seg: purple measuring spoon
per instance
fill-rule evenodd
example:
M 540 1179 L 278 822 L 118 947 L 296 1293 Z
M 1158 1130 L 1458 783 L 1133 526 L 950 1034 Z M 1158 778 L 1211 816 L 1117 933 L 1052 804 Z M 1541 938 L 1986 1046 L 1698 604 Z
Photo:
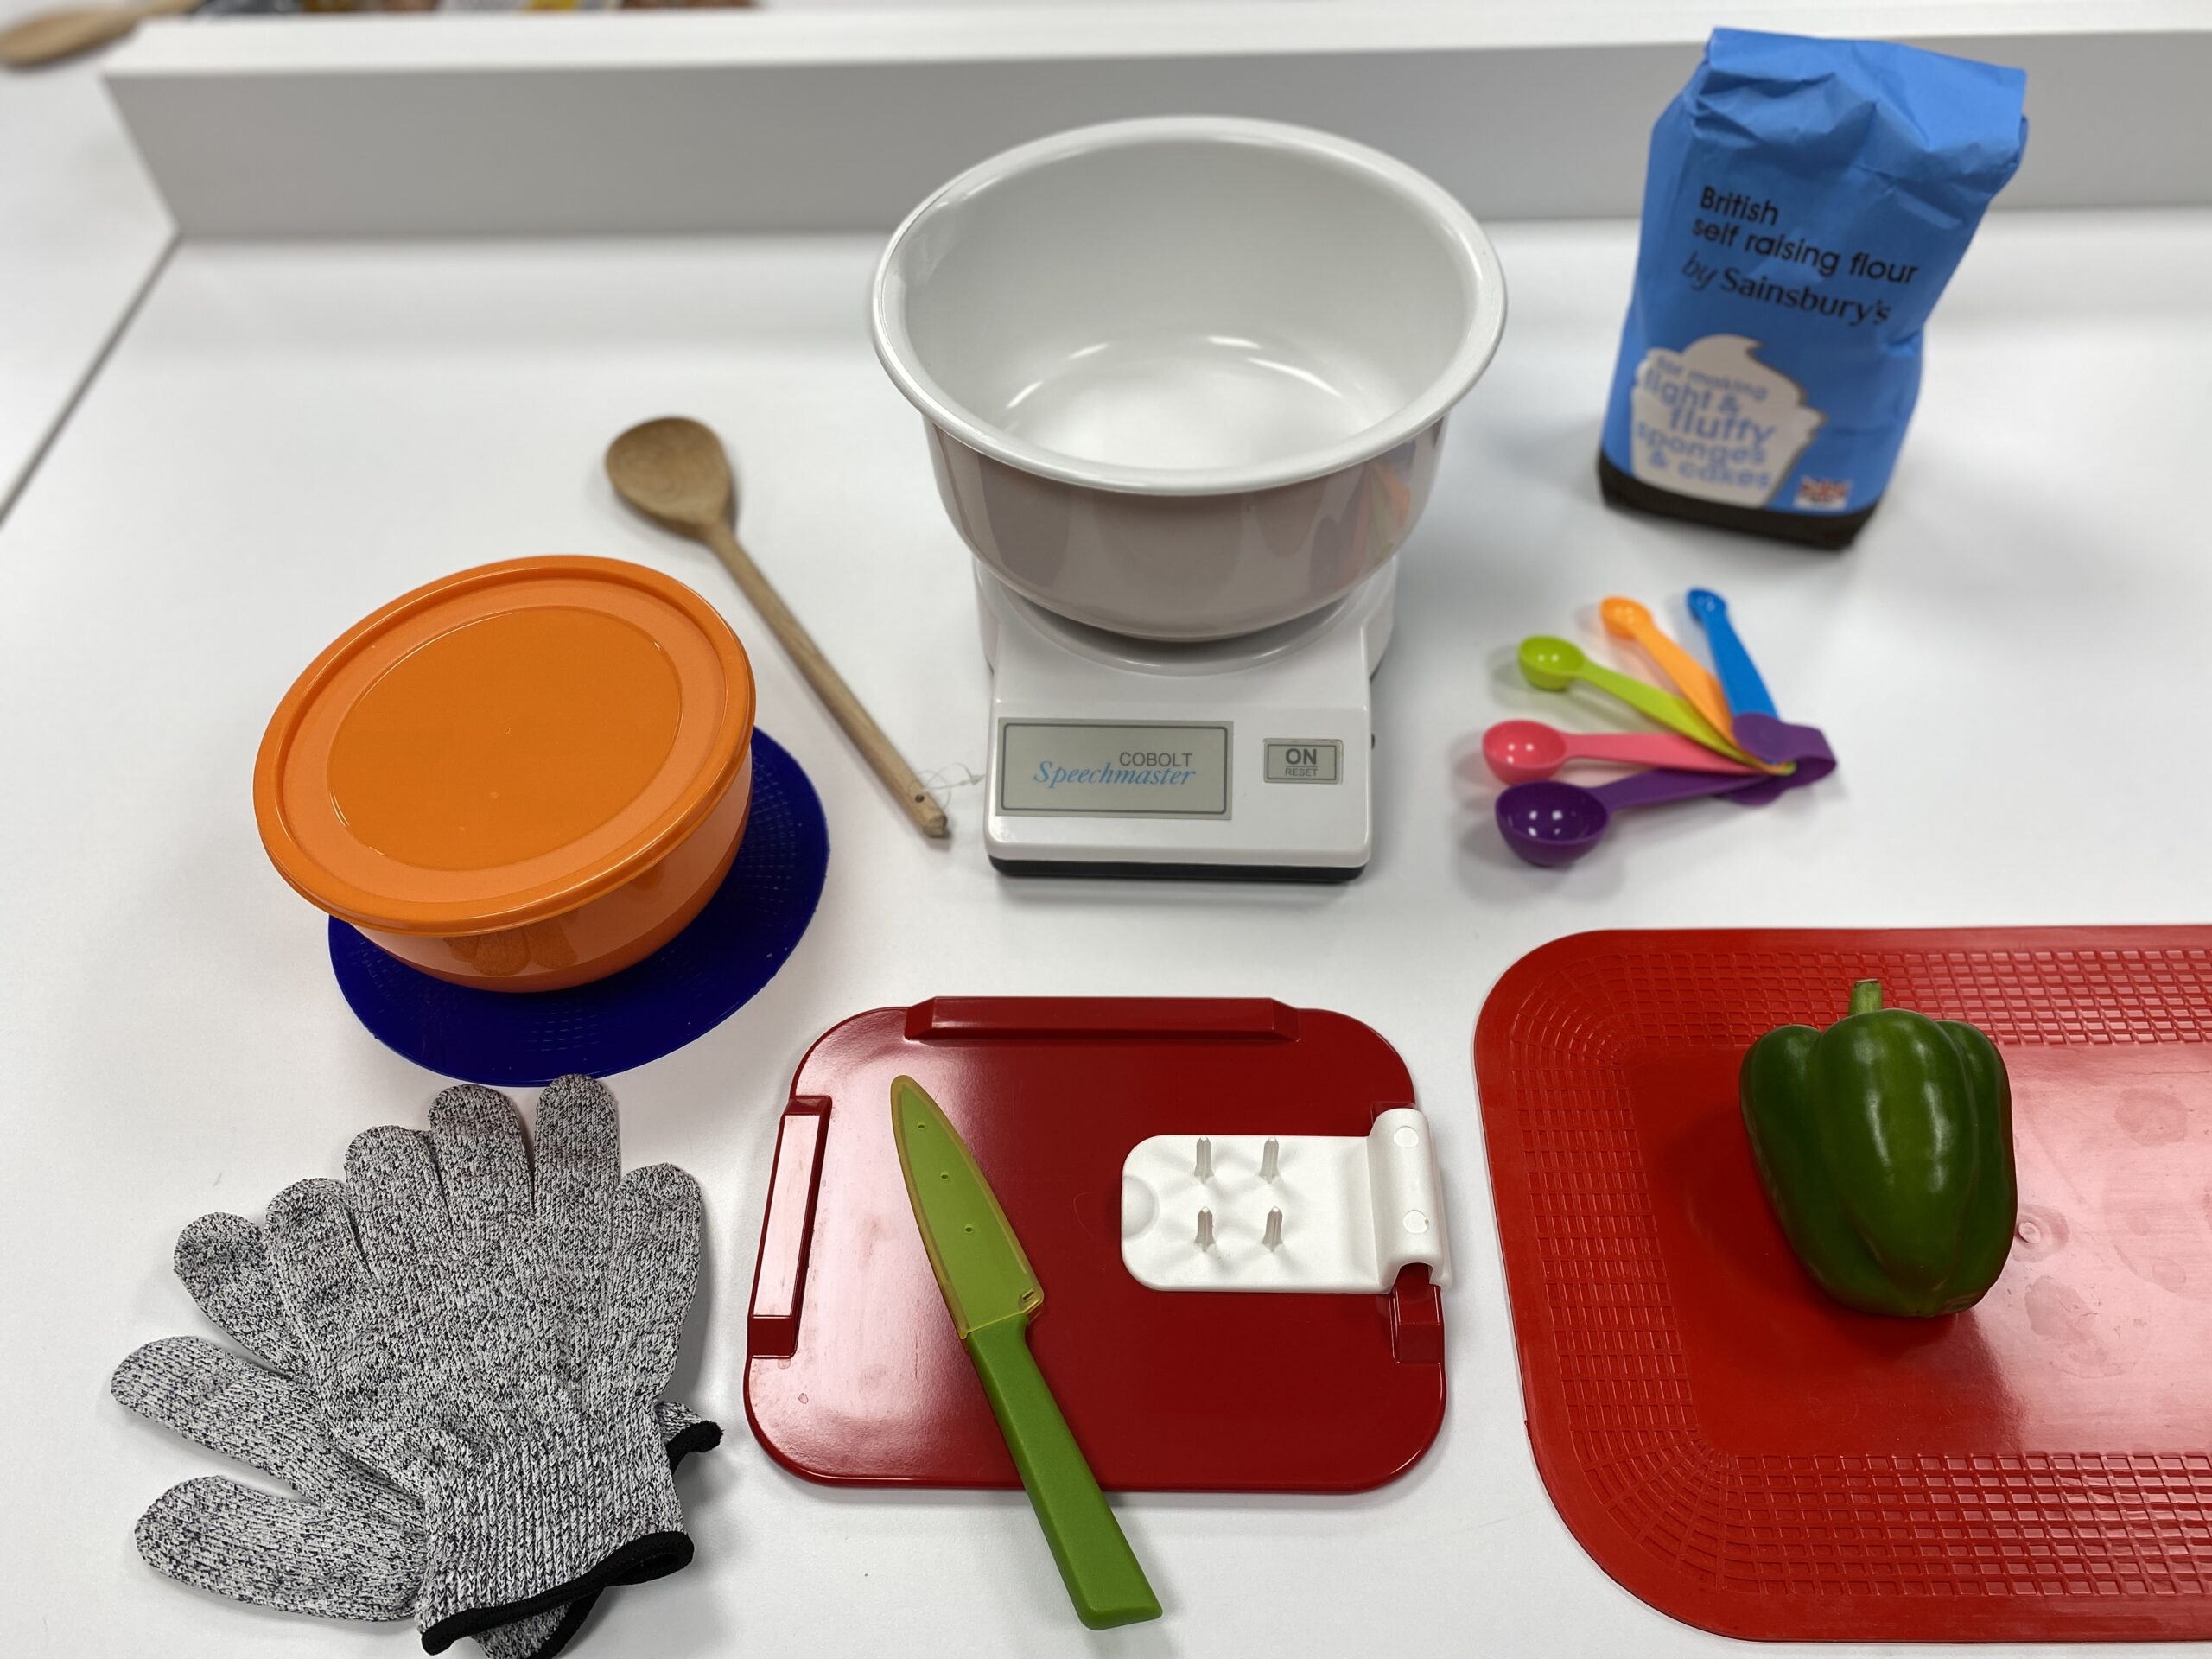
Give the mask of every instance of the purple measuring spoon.
M 1790 773 L 1771 778 L 1730 797 L 1740 804 L 1764 804 L 1788 790 L 1815 783 L 1835 772 L 1837 762 L 1824 734 L 1818 728 L 1781 721 L 1759 673 L 1733 627 L 1725 599 L 1708 589 L 1690 589 L 1687 603 L 1693 617 L 1705 629 L 1732 717 L 1732 732 L 1739 749 L 1768 766 L 1793 765 Z
M 1770 776 L 1731 797 L 1740 804 L 1763 804 L 1786 791 L 1811 785 L 1835 772 L 1838 764 L 1823 733 L 1813 727 L 1792 724 L 1767 715 L 1749 714 L 1736 716 L 1732 724 L 1738 746 L 1756 759 L 1770 765 L 1791 763 L 1794 769 L 1787 774 Z
M 1613 813 L 1624 810 L 1713 795 L 1745 799 L 1770 800 L 1776 785 L 1794 782 L 1794 778 L 1756 778 L 1655 768 L 1593 789 L 1553 779 L 1515 785 L 1501 792 L 1495 804 L 1496 820 L 1506 843 L 1522 858 L 1538 866 L 1556 867 L 1573 862 L 1592 849 L 1606 832 Z

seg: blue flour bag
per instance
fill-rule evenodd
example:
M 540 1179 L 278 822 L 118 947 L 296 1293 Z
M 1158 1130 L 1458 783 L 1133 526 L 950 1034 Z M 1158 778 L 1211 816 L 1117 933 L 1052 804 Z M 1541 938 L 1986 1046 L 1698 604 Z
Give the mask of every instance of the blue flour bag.
M 1599 473 L 1606 499 L 1623 505 L 1831 546 L 1849 543 L 1885 489 L 1918 393 L 1923 328 L 1991 200 L 2018 167 L 2025 139 L 2024 73 L 1889 43 L 1820 40 L 1722 29 L 1711 35 L 1701 66 L 1655 125 L 1644 198 L 1637 268 L 1602 442 Z

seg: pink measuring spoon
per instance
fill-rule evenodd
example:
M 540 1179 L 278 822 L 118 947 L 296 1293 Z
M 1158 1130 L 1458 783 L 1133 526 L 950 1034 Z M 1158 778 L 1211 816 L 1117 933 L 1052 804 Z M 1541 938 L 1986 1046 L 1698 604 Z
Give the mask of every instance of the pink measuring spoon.
M 1761 769 L 1730 760 L 1688 738 L 1669 734 L 1592 734 L 1564 732 L 1542 721 L 1516 718 L 1494 724 L 1483 734 L 1482 751 L 1486 765 L 1501 781 L 1513 785 L 1552 778 L 1567 763 L 1580 760 L 1605 764 L 1663 767 L 1707 772 L 1754 776 Z

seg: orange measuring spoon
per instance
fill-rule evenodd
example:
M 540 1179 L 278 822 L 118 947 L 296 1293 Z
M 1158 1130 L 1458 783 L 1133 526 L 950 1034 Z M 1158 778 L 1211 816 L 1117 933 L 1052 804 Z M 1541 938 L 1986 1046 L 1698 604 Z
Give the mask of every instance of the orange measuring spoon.
M 1715 677 L 1657 626 L 1647 607 L 1634 600 L 1613 595 L 1602 601 L 1599 617 L 1609 634 L 1637 642 L 1689 702 L 1723 734 L 1732 737 L 1732 716 L 1725 692 Z

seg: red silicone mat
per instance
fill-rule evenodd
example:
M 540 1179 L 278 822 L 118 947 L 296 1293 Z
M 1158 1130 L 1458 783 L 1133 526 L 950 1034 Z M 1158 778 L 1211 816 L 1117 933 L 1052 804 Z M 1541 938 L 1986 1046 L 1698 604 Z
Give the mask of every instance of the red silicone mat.
M 1554 942 L 1513 966 L 1484 1004 L 1475 1038 L 1476 1071 L 1532 1443 L 1542 1479 L 1570 1530 L 1611 1577 L 1657 1609 L 1707 1630 L 1751 1638 L 1973 1641 L 2212 1638 L 2212 928 L 1899 932 L 1596 932 Z M 1760 1191 L 1735 1102 L 1735 1069 L 1751 1039 L 1781 1022 L 1833 1023 L 1859 977 L 1880 977 L 1890 1004 L 1976 1023 L 1999 1045 L 2012 1078 L 2021 1200 L 2018 1235 L 2003 1277 L 1976 1308 L 1939 1322 L 1872 1319 L 1830 1303 L 1796 1265 Z
M 1046 1299 L 1028 1330 L 1032 1351 L 1101 1485 L 1117 1490 L 1351 1491 L 1377 1486 L 1410 1468 L 1435 1439 L 1446 1402 L 1440 1294 L 1413 1267 L 1390 1294 L 1165 1293 L 1130 1276 L 1120 1255 L 1122 1162 L 1132 1146 L 1156 1133 L 1365 1135 L 1382 1110 L 1414 1103 L 1409 1075 L 1390 1045 L 1356 1020 L 1260 1000 L 943 999 L 856 1015 L 823 1036 L 801 1064 L 782 1120 L 748 1321 L 746 1403 L 757 1438 L 786 1469 L 820 1482 L 968 1487 L 1017 1487 L 1018 1475 L 932 1275 L 906 1190 L 887 1112 L 891 1078 L 910 1073 L 938 1103 L 968 1142 L 1038 1274 Z

